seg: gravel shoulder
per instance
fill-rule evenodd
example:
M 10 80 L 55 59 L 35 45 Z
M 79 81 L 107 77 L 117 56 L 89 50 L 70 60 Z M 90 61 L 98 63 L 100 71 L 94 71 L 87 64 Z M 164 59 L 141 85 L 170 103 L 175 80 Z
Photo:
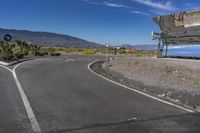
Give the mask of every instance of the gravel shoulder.
M 135 57 L 117 57 L 109 62 L 105 63 L 101 61 L 96 63 L 92 65 L 92 69 L 98 73 L 111 79 L 128 86 L 164 99 L 169 100 L 176 103 L 195 110 L 200 111 L 200 60 L 175 59 L 165 58 Z

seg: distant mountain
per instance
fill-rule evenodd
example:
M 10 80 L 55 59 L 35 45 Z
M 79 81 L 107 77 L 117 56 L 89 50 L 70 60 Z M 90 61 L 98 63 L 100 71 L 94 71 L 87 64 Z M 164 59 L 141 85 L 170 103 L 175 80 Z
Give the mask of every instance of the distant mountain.
M 23 40 L 29 42 L 33 43 L 31 44 L 36 44 L 44 46 L 57 46 L 66 47 L 83 48 L 93 48 L 100 47 L 104 46 L 93 42 L 91 42 L 78 38 L 67 35 L 60 34 L 47 32 L 36 32 L 24 30 L 6 29 L 4 29 L 0 28 L 0 39 L 2 40 L 4 35 L 7 34 L 11 34 L 13 42 L 15 40 Z
M 122 44 L 121 47 L 130 48 L 135 48 L 139 50 L 155 50 L 157 47 L 157 45 L 152 45 L 148 44 L 144 45 L 134 45 L 126 44 Z

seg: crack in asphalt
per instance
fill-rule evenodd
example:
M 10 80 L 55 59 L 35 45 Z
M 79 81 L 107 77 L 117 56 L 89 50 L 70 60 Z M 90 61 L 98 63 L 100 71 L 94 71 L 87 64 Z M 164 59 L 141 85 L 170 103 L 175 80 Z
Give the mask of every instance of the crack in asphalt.
M 180 118 L 184 116 L 191 117 L 196 117 L 196 115 L 200 116 L 200 113 L 196 113 L 190 114 L 192 113 L 188 113 L 186 114 L 172 115 L 160 117 L 151 118 L 147 119 L 131 118 L 123 121 L 111 122 L 103 123 L 99 123 L 88 125 L 86 125 L 74 128 L 63 129 L 50 131 L 44 132 L 47 133 L 63 133 L 77 131 L 89 129 L 100 128 L 113 126 L 120 125 L 135 123 L 146 122 L 160 120 L 168 119 L 173 118 Z

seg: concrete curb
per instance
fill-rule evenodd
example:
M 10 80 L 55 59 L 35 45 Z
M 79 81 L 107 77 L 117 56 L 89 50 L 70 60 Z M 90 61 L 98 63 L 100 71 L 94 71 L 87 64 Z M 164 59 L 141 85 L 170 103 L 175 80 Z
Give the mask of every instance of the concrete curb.
M 6 66 L 10 66 L 16 64 L 27 61 L 34 60 L 33 58 L 28 58 L 30 59 L 22 59 L 17 61 L 13 61 L 8 63 L 6 62 L 0 61 L 0 65 Z
M 17 63 L 18 61 L 9 62 L 9 63 L 1 61 L 0 60 L 0 64 L 5 66 L 9 66 Z

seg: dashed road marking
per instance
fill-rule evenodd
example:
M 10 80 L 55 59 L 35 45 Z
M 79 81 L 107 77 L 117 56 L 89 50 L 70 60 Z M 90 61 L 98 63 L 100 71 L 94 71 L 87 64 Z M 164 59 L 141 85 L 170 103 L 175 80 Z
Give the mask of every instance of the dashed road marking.
M 76 60 L 72 59 L 66 59 L 65 62 L 74 62 Z

